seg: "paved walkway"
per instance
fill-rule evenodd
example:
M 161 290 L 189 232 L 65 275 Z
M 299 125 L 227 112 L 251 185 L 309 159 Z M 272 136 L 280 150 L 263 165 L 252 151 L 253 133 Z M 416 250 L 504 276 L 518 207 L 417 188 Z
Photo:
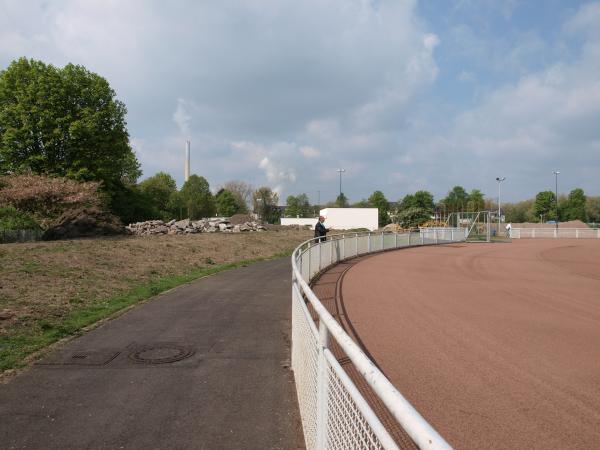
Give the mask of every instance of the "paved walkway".
M 0 448 L 57 449 L 293 449 L 304 447 L 292 375 L 287 367 L 289 362 L 290 300 L 291 270 L 288 257 L 220 273 L 168 292 L 73 341 L 6 385 L 0 385 Z

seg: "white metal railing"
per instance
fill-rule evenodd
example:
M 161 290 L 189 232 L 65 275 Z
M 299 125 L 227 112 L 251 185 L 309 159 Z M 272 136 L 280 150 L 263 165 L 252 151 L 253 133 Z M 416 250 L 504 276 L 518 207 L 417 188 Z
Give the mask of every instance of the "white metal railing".
M 422 449 L 450 449 L 449 445 L 412 406 L 390 382 L 345 331 L 320 301 L 309 286 L 310 281 L 323 270 L 343 260 L 369 253 L 412 246 L 441 244 L 465 240 L 465 230 L 458 228 L 438 228 L 430 230 L 423 229 L 418 232 L 400 234 L 383 232 L 334 235 L 321 242 L 317 239 L 311 239 L 298 246 L 292 256 L 292 362 L 305 440 L 308 449 L 370 449 L 374 448 L 397 449 L 397 444 L 332 353 L 330 344 L 333 339 L 352 362 L 358 372 L 414 442 Z M 308 307 L 309 303 L 317 320 L 313 320 Z
M 600 229 L 588 228 L 513 228 L 510 232 L 510 237 L 515 239 L 524 238 L 561 238 L 584 239 L 600 239 Z

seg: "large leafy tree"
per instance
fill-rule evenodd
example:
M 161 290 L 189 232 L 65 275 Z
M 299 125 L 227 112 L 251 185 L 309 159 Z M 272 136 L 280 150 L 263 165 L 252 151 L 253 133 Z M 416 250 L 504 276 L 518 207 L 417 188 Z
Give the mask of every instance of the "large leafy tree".
M 138 184 L 142 194 L 146 195 L 154 208 L 157 210 L 157 214 L 164 218 L 166 218 L 171 215 L 168 211 L 171 197 L 177 190 L 176 182 L 170 175 L 164 172 L 160 172 Z
M 537 194 L 534 201 L 533 210 L 535 217 L 542 217 L 546 220 L 556 220 L 556 197 L 553 191 L 542 191 Z
M 181 191 L 179 193 L 180 201 L 184 204 L 190 219 L 198 219 L 214 215 L 215 211 L 215 206 L 214 199 L 209 188 L 209 184 L 205 178 L 197 175 L 191 175 L 182 187 Z
M 240 209 L 237 201 L 234 195 L 229 191 L 225 189 L 222 189 L 216 194 L 215 199 L 217 214 L 224 217 L 230 217 L 239 212 Z
M 249 204 L 252 199 L 253 189 L 251 185 L 245 182 L 237 180 L 233 180 L 226 183 L 222 188 L 232 193 L 235 199 L 238 206 L 238 213 L 247 213 Z
M 427 191 L 422 190 L 415 192 L 415 194 L 407 194 L 401 201 L 399 205 L 399 210 L 404 210 L 410 208 L 416 207 L 424 210 L 431 214 L 434 211 L 435 207 L 433 195 Z
M 468 195 L 467 206 L 467 210 L 470 211 L 475 212 L 483 210 L 485 206 L 485 201 L 483 193 L 478 189 L 473 189 Z
M 419 226 L 426 222 L 430 219 L 430 213 L 424 209 L 416 206 L 412 206 L 402 210 L 398 213 L 397 220 L 400 225 L 405 228 L 414 228 Z
M 275 223 L 280 217 L 280 212 L 278 206 L 279 199 L 278 194 L 268 187 L 264 186 L 254 191 L 253 198 L 254 212 L 263 220 L 269 223 Z
M 592 197 L 587 197 L 586 204 L 586 213 L 590 222 L 596 223 L 600 223 L 600 196 L 596 196 Z
M 310 204 L 308 196 L 304 193 L 297 196 L 289 195 L 286 200 L 286 204 L 285 215 L 292 217 L 307 217 L 311 216 L 313 211 Z
M 580 188 L 576 188 L 569 193 L 567 201 L 565 206 L 563 210 L 562 220 L 578 220 L 585 221 L 587 220 L 586 207 L 586 197 L 584 191 Z
M 345 208 L 349 207 L 349 203 L 348 199 L 343 192 L 339 194 L 334 203 L 334 206 L 340 208 Z
M 378 219 L 380 227 L 387 225 L 390 221 L 389 214 L 389 203 L 382 191 L 376 191 L 368 198 L 369 205 L 374 208 L 378 208 Z
M 105 79 L 81 66 L 70 64 L 61 69 L 39 61 L 22 58 L 11 63 L 7 69 L 0 72 L 0 173 L 15 173 L 27 171 L 37 174 L 52 174 L 84 181 L 102 181 L 104 190 L 113 196 L 126 185 L 134 183 L 140 175 L 139 165 L 131 149 L 125 120 L 126 110 L 125 105 L 117 99 L 114 91 Z
M 467 202 L 469 201 L 469 195 L 466 191 L 462 186 L 456 186 L 452 188 L 452 189 L 442 201 L 446 208 L 447 212 L 451 212 L 464 211 L 467 206 Z

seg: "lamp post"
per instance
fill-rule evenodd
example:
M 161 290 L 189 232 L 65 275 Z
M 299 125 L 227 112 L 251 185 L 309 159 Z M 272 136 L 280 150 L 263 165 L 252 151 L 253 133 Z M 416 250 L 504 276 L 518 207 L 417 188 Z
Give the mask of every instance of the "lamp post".
M 557 189 L 558 183 L 558 174 L 560 174 L 560 171 L 552 171 L 555 176 L 555 205 L 556 217 L 555 224 L 557 231 L 559 226 L 558 205 L 558 187 Z
M 340 196 L 341 198 L 342 190 L 342 173 L 346 172 L 345 171 L 345 169 L 339 168 L 341 169 L 337 169 L 337 171 L 339 174 L 339 188 Z
M 498 182 L 498 228 L 497 232 L 498 236 L 500 232 L 501 212 L 501 192 L 500 188 L 501 184 L 506 178 L 507 177 L 496 177 L 496 181 Z

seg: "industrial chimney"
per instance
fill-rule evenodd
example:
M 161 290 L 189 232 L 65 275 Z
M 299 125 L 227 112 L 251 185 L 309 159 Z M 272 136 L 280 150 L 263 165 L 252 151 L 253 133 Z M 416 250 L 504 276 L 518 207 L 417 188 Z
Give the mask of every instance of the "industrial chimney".
M 190 140 L 186 141 L 186 156 L 185 167 L 184 176 L 185 182 L 187 182 L 189 178 L 190 174 Z

